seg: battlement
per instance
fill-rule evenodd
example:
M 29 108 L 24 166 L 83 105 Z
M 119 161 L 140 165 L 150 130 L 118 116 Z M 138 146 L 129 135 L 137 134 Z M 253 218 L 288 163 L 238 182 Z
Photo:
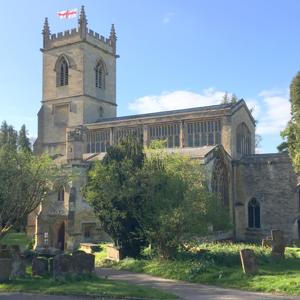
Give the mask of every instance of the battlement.
M 50 35 L 50 41 L 62 40 L 70 38 L 70 37 L 79 36 L 80 34 L 79 28 L 72 28 L 74 29 L 66 30 L 62 32 L 55 33 Z M 94 38 L 99 41 L 108 45 L 110 45 L 110 39 L 105 37 L 94 31 L 88 28 L 87 33 L 90 37 Z

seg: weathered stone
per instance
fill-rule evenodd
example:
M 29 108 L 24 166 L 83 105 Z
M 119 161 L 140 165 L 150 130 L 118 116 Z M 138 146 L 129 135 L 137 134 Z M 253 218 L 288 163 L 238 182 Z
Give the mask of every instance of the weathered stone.
M 63 277 L 68 273 L 73 272 L 73 259 L 71 255 L 65 254 L 61 254 L 56 256 L 53 258 L 53 273 L 54 277 Z
M 268 248 L 272 247 L 272 241 L 267 237 L 266 239 L 262 239 L 262 247 L 270 247 Z
M 244 273 L 248 275 L 256 274 L 258 270 L 256 262 L 256 258 L 253 250 L 249 249 L 243 249 L 240 251 L 240 255 L 243 271 Z
M 101 247 L 97 244 L 89 243 L 80 243 L 80 250 L 82 250 L 87 253 L 90 253 L 99 252 Z
M 282 231 L 278 230 L 273 230 L 271 231 L 272 241 L 272 256 L 276 258 L 284 258 L 285 248 L 286 245 L 285 244 Z
M 95 267 L 95 256 L 92 254 L 85 253 L 84 251 L 76 251 L 72 253 L 73 263 L 74 272 L 79 273 L 90 273 L 94 271 Z
M 271 235 L 273 243 L 275 242 L 276 243 L 283 243 L 283 234 L 281 230 L 273 230 L 275 229 L 271 230 Z
M 112 245 L 107 245 L 107 258 L 114 261 L 118 262 L 123 258 L 121 253 L 119 249 Z
M 32 260 L 32 274 L 35 275 L 44 276 L 48 274 L 48 259 L 44 257 L 37 257 Z
M 26 262 L 25 258 L 21 255 L 20 247 L 17 245 L 15 245 L 11 247 L 12 265 L 12 267 L 11 278 L 22 277 L 24 277 L 26 273 Z
M 12 259 L 10 258 L 0 258 L 0 282 L 2 282 L 6 281 L 10 279 L 10 276 L 12 268 Z

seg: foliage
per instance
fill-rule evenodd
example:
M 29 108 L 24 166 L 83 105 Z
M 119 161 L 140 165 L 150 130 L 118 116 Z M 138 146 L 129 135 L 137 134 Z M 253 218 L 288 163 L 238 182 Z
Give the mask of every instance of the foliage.
M 25 152 L 27 151 L 29 152 L 33 151 L 31 149 L 31 144 L 29 138 L 27 136 L 27 132 L 25 124 L 24 126 L 23 124 L 19 132 L 18 139 L 18 143 L 19 149 L 20 149 Z
M 282 137 L 286 139 L 289 154 L 292 160 L 296 172 L 300 172 L 300 73 L 299 71 L 292 81 L 290 87 L 290 91 L 291 113 L 291 118 L 285 130 L 281 133 Z
M 148 151 L 146 158 L 141 144 L 131 136 L 119 144 L 110 148 L 102 163 L 97 161 L 88 174 L 88 182 L 83 192 L 85 196 L 94 209 L 105 231 L 109 234 L 125 256 L 135 257 L 139 255 L 142 248 L 148 242 L 165 258 L 172 257 L 181 243 L 192 238 L 208 232 L 209 225 L 213 225 L 215 229 L 225 229 L 228 224 L 228 215 L 221 205 L 221 201 L 215 196 L 207 191 L 204 183 L 205 177 L 199 163 L 178 155 L 168 155 L 160 146 L 158 142 L 154 143 Z
M 252 244 L 236 243 L 204 243 L 202 244 L 195 244 L 187 248 L 190 250 L 182 250 L 177 253 L 176 260 L 161 260 L 156 257 L 145 259 L 124 259 L 118 263 L 114 263 L 114 268 L 119 269 L 124 269 L 136 272 L 141 272 L 166 278 L 181 280 L 232 288 L 255 291 L 277 293 L 295 295 L 300 295 L 300 287 L 299 283 L 300 275 L 300 248 L 286 248 L 285 260 L 273 260 L 270 249 Z M 250 276 L 243 275 L 240 259 L 239 251 L 246 248 L 254 250 L 257 260 L 259 271 L 258 275 Z M 105 261 L 102 262 L 101 266 L 105 266 Z M 209 249 L 209 253 L 204 251 Z
M 109 148 L 105 157 L 102 162 L 96 162 L 88 175 L 88 183 L 83 191 L 86 198 L 92 206 L 102 225 L 104 230 L 110 235 L 114 242 L 120 249 L 123 255 L 135 257 L 139 255 L 141 249 L 145 244 L 145 238 L 141 227 L 136 216 L 139 214 L 142 208 L 141 193 L 141 184 L 139 174 L 143 165 L 144 155 L 142 145 L 132 137 L 128 137 L 119 144 Z
M 0 133 L 0 220 L 0 239 L 12 229 L 16 229 L 25 220 L 29 213 L 35 210 L 51 189 L 55 185 L 55 181 L 62 180 L 62 178 L 57 178 L 58 170 L 49 157 L 45 156 L 36 157 L 24 146 L 17 147 L 17 135 L 12 126 L 8 126 L 6 122 L 3 122 Z M 25 127 L 22 128 L 26 131 Z
M 229 221 L 228 214 L 217 197 L 208 191 L 205 184 L 205 175 L 204 171 L 197 160 L 193 160 L 178 154 L 169 154 L 162 149 L 148 151 L 142 174 L 143 190 L 143 212 L 140 216 L 139 223 L 141 224 L 147 238 L 152 247 L 157 250 L 161 257 L 169 258 L 174 256 L 179 245 L 196 237 L 208 234 L 208 229 L 211 224 L 215 230 L 224 229 L 228 229 Z
M 289 152 L 288 151 L 288 143 L 286 142 L 282 142 L 281 144 L 277 146 L 277 148 L 278 152 L 283 153 Z

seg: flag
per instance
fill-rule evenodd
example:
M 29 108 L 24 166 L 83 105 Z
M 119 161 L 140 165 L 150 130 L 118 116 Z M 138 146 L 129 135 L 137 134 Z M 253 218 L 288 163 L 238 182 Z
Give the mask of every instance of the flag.
M 77 15 L 77 11 L 79 10 L 75 9 L 70 9 L 66 10 L 62 10 L 64 11 L 57 12 L 57 16 L 61 19 L 66 19 L 75 18 Z

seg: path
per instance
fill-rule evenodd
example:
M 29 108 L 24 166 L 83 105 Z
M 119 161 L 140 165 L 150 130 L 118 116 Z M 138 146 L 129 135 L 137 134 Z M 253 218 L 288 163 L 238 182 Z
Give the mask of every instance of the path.
M 265 294 L 252 292 L 248 292 L 231 289 L 225 289 L 212 286 L 202 285 L 167 279 L 160 278 L 140 273 L 134 273 L 127 271 L 122 271 L 106 268 L 97 268 L 96 271 L 99 276 L 108 278 L 114 280 L 122 280 L 134 284 L 157 288 L 165 290 L 177 295 L 181 298 L 187 300 L 255 300 L 268 300 L 272 299 L 285 300 L 300 300 L 300 297 L 278 296 L 270 294 Z

